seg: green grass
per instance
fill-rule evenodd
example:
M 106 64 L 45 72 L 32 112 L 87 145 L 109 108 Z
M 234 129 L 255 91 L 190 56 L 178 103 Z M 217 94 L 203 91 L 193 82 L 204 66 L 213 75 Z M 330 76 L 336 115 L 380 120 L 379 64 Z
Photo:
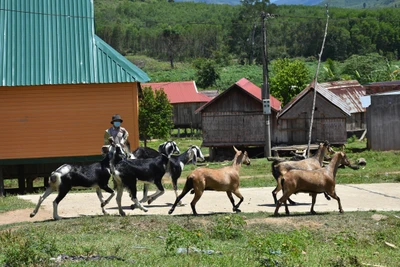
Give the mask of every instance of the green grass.
M 49 259 L 61 254 L 72 256 L 82 256 L 87 257 L 95 255 L 118 257 L 114 259 L 89 260 L 76 262 L 68 261 L 62 262 L 62 266 L 220 266 L 360 266 L 368 264 L 383 266 L 398 266 L 399 257 L 398 248 L 392 248 L 390 244 L 400 246 L 400 225 L 399 212 L 351 212 L 340 214 L 333 212 L 314 216 L 301 214 L 297 214 L 287 217 L 274 217 L 266 212 L 243 214 L 219 214 L 208 216 L 169 216 L 165 215 L 147 216 L 90 216 L 58 221 L 52 221 L 3 226 L 0 227 L 0 265 L 11 266 L 48 266 L 53 263 Z M 187 248 L 194 248 L 211 253 L 177 253 L 178 249 L 184 250 Z M 374 220 L 373 216 L 378 214 L 384 217 L 379 221 Z
M 2 197 L 0 197 L 0 214 L 8 211 L 20 209 L 30 208 L 34 208 L 35 206 L 34 204 L 28 201 L 23 200 L 14 195 L 10 195 L 12 196 Z
M 370 212 L 323 213 L 313 216 L 302 213 L 294 213 L 290 216 L 276 217 L 269 213 L 221 214 L 198 216 L 141 215 L 124 217 L 114 216 L 86 216 L 58 221 L 48 221 L 32 223 L 27 222 L 0 226 L 0 266 L 93 266 L 272 266 L 398 266 L 400 241 L 400 212 Z M 382 152 L 368 151 L 364 142 L 350 141 L 346 147 L 346 153 L 353 162 L 362 157 L 366 159 L 367 165 L 359 170 L 339 169 L 337 176 L 337 183 L 359 183 L 400 182 L 397 160 L 399 152 L 395 151 Z M 276 183 L 271 174 L 271 163 L 263 158 L 253 158 L 250 166 L 241 166 L 241 187 L 253 187 L 274 186 Z M 34 204 L 19 199 L 15 196 L 0 198 L 0 213 L 16 209 L 33 208 Z M 103 256 L 97 260 L 65 260 L 61 263 L 55 263 L 51 259 L 59 255 L 78 256 L 88 259 L 95 256 Z M 190 144 L 202 145 L 200 139 L 180 138 L 175 140 L 182 151 Z M 228 165 L 232 162 L 228 160 L 223 162 L 204 162 L 204 166 L 215 168 Z M 182 188 L 185 177 L 197 166 L 187 165 L 180 179 L 179 187 Z M 211 253 L 178 253 L 177 250 L 184 251 L 189 248 L 194 248 Z M 164 140 L 154 140 L 148 143 L 149 147 L 157 148 Z M 380 221 L 372 219 L 377 215 L 384 216 Z M 166 188 L 171 189 L 170 181 L 166 181 Z M 203 153 L 207 156 L 208 150 L 203 147 Z

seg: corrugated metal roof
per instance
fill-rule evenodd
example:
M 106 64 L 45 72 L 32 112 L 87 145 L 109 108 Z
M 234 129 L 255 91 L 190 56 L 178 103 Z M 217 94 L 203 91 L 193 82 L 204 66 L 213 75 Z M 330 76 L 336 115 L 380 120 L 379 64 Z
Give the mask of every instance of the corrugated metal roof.
M 211 98 L 211 99 L 217 96 L 218 94 L 218 90 L 203 90 L 199 92 L 201 93 Z
M 243 78 L 236 82 L 236 84 L 257 98 L 262 101 L 262 92 L 261 88 L 257 86 L 245 78 Z M 270 95 L 270 101 L 271 109 L 272 107 L 275 111 L 279 111 L 281 108 L 281 102 L 277 99 L 274 96 Z
M 196 113 L 200 112 L 207 107 L 213 103 L 218 99 L 234 88 L 239 88 L 247 93 L 259 101 L 262 102 L 261 89 L 249 81 L 245 78 L 242 78 L 237 82 L 207 103 L 202 106 L 196 110 Z M 271 108 L 275 111 L 279 111 L 281 108 L 281 102 L 271 95 L 270 96 L 270 102 Z
M 367 95 L 371 95 L 381 93 L 400 90 L 400 80 L 395 80 L 397 81 L 393 81 L 375 82 L 364 85 L 366 88 L 366 93 Z
M 349 116 L 350 116 L 350 110 L 346 103 L 343 102 L 340 97 L 337 96 L 333 93 L 323 87 L 318 82 L 315 86 L 315 81 L 314 79 L 311 83 L 286 105 L 283 108 L 278 114 L 278 118 L 280 117 L 285 113 L 309 92 L 315 89 L 317 92 L 319 94 L 334 105 L 336 106 Z M 312 103 L 309 104 L 312 105 Z
M 348 81 L 336 81 L 332 82 L 320 83 L 319 85 L 330 91 L 342 99 L 349 108 L 350 113 L 354 113 L 365 112 L 365 110 L 362 106 L 360 98 L 366 94 L 366 89 L 356 80 L 350 80 Z
M 148 75 L 126 59 L 94 34 L 94 22 L 93 1 L 89 0 L 0 0 L 0 28 L 3 32 L 0 36 L 0 63 L 2 67 L 0 74 L 0 81 L 2 86 L 14 86 L 56 84 L 101 83 L 130 82 L 134 81 L 143 82 L 149 81 Z
M 170 82 L 150 83 L 146 83 L 142 84 L 142 87 L 151 87 L 154 91 L 162 88 L 167 95 L 170 103 L 172 104 L 183 103 L 199 103 L 203 102 L 205 103 L 211 100 L 211 98 L 205 95 L 198 92 L 197 87 L 194 81 L 184 81 L 180 82 Z

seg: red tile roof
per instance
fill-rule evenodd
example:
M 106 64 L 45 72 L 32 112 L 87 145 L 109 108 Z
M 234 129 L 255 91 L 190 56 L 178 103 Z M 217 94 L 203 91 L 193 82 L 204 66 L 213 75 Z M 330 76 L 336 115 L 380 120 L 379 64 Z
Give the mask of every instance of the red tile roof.
M 171 104 L 184 103 L 204 102 L 205 103 L 211 100 L 211 98 L 203 94 L 198 92 L 196 85 L 194 81 L 184 81 L 182 82 L 171 82 L 149 83 L 143 83 L 141 87 L 151 87 L 154 91 L 162 88 L 166 94 Z
M 243 78 L 236 82 L 236 86 L 237 85 L 252 95 L 260 100 L 262 100 L 262 93 L 261 88 L 257 86 L 245 78 Z M 270 96 L 270 101 L 271 109 L 272 107 L 275 111 L 279 111 L 281 108 L 281 102 L 277 99 L 271 95 Z

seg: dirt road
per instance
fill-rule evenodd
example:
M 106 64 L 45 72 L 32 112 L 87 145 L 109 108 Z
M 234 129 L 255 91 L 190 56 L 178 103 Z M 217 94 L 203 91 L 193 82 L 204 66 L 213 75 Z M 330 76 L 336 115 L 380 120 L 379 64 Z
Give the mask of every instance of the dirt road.
M 383 183 L 379 184 L 360 184 L 338 185 L 336 187 L 337 193 L 341 200 L 344 211 L 361 211 L 374 210 L 381 211 L 400 210 L 400 183 Z M 100 203 L 94 191 L 89 193 L 69 193 L 59 205 L 59 215 L 63 217 L 77 217 L 83 215 L 97 215 L 101 214 Z M 240 208 L 244 212 L 274 212 L 275 207 L 271 193 L 274 187 L 265 187 L 261 188 L 242 188 L 241 191 L 245 199 Z M 0 214 L 0 224 L 6 224 L 27 221 L 42 221 L 52 219 L 52 201 L 56 198 L 56 193 L 52 193 L 43 203 L 37 215 L 33 218 L 28 217 L 32 210 L 21 210 Z M 206 191 L 196 206 L 197 211 L 200 215 L 225 212 L 230 214 L 232 210 L 231 203 L 224 192 L 220 192 Z M 150 205 L 145 205 L 148 209 L 147 213 L 137 209 L 133 210 L 130 209 L 131 201 L 128 193 L 124 193 L 122 203 L 124 209 L 127 215 L 149 215 L 158 214 L 167 215 L 170 208 L 175 199 L 174 191 L 165 191 L 167 192 Z M 290 212 L 306 212 L 310 211 L 311 199 L 307 194 L 298 194 L 291 198 L 300 204 L 293 206 L 289 206 Z M 338 206 L 336 200 L 327 201 L 322 194 L 317 197 L 317 202 L 315 208 L 315 212 L 338 212 Z M 185 214 L 191 214 L 191 209 L 189 204 L 194 195 L 188 194 L 183 199 L 185 206 L 178 206 L 175 210 L 174 215 Z M 117 203 L 113 198 L 106 208 L 109 214 L 118 215 Z M 22 195 L 20 198 L 31 201 L 36 204 L 40 195 Z M 282 207 L 279 212 L 284 214 L 284 207 Z M 137 195 L 141 198 L 141 191 Z M 105 192 L 104 197 L 109 196 Z

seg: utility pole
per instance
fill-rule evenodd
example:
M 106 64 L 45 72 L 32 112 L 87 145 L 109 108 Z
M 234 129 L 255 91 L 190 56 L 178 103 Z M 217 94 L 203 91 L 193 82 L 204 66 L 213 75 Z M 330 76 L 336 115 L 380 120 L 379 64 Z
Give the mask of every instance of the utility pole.
M 264 130 L 265 136 L 264 157 L 271 157 L 271 147 L 270 126 L 270 116 L 271 112 L 270 101 L 270 96 L 268 80 L 268 64 L 267 43 L 267 39 L 265 23 L 266 17 L 265 11 L 261 13 L 262 23 L 263 49 L 263 79 L 262 92 L 263 110 L 265 125 Z

